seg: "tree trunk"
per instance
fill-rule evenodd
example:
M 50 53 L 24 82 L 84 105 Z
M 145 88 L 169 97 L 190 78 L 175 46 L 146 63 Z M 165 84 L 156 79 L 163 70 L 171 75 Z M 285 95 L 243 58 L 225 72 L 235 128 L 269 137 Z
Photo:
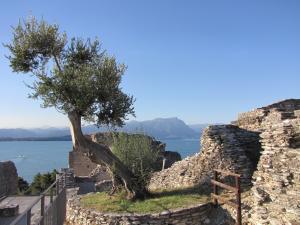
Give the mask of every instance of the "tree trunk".
M 85 137 L 82 132 L 81 127 L 81 117 L 77 112 L 72 112 L 68 114 L 71 125 L 70 127 L 71 131 L 73 147 L 77 149 L 88 156 L 91 160 L 93 162 L 97 164 L 104 163 L 122 179 L 124 186 L 128 193 L 128 198 L 132 199 L 139 198 L 143 198 L 147 195 L 147 191 L 145 187 L 141 187 L 134 181 L 136 180 L 133 174 L 111 151 L 108 147 L 102 144 L 96 143 Z

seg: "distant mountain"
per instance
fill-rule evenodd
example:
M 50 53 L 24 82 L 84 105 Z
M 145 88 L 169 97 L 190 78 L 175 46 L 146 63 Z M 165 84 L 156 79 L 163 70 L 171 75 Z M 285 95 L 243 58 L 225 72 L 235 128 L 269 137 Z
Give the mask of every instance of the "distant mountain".
M 132 133 L 140 132 L 154 137 L 158 139 L 174 139 L 195 138 L 199 138 L 202 132 L 203 128 L 207 126 L 206 124 L 190 125 L 191 126 L 186 125 L 183 121 L 177 118 L 158 118 L 158 119 L 143 121 L 131 121 L 127 123 L 124 127 L 116 129 L 118 131 L 122 131 Z M 64 140 L 69 139 L 70 133 L 69 128 L 56 128 L 51 128 L 21 129 L 0 129 L 0 140 L 11 140 L 15 139 L 22 140 Z M 99 132 L 105 132 L 110 130 L 104 126 L 99 128 L 94 125 L 83 126 L 83 133 L 88 134 Z
M 137 121 L 132 121 L 126 124 L 122 130 L 122 131 L 129 132 L 133 132 L 138 131 L 143 132 L 158 139 L 166 139 L 189 138 L 199 138 L 196 132 L 193 130 L 188 126 L 181 120 L 177 118 L 159 118 L 157 119 L 139 122 Z
M 71 141 L 71 135 L 65 135 L 67 136 L 53 137 L 30 137 L 18 138 L 6 137 L 8 138 L 4 137 L 0 137 L 0 142 L 3 141 L 1 142 L 10 141 Z
M 0 129 L 0 138 L 41 138 L 56 137 L 70 135 L 70 132 L 68 128 L 38 128 L 26 129 L 20 128 L 16 128 L 14 129 Z
M 17 128 L 15 129 L 0 129 L 0 137 L 5 137 L 3 138 L 10 137 L 18 138 L 27 137 L 35 137 L 36 134 L 33 131 L 25 129 Z

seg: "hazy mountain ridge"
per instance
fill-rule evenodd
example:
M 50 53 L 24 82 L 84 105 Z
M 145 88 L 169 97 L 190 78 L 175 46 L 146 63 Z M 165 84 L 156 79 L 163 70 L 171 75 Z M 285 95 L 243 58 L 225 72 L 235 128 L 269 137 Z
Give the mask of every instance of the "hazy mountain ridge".
M 118 131 L 122 131 L 132 133 L 140 132 L 154 137 L 158 139 L 176 139 L 195 138 L 199 138 L 202 131 L 208 124 L 202 124 L 192 125 L 188 126 L 185 122 L 177 118 L 158 118 L 153 120 L 141 121 L 129 121 L 124 127 L 115 129 Z M 8 129 L 0 129 L 0 140 L 11 140 L 15 139 L 26 140 L 54 140 L 65 140 L 70 134 L 69 128 L 59 128 L 51 127 L 49 128 L 38 128 L 26 129 L 22 128 Z M 85 134 L 89 134 L 97 132 L 102 132 L 108 131 L 112 130 L 105 127 L 98 128 L 94 125 L 83 126 L 83 131 Z

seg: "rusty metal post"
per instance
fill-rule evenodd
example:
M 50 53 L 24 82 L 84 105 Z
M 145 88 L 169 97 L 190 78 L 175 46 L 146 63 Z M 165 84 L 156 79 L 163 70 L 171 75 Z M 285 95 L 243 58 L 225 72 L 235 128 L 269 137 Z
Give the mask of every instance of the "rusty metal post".
M 50 190 L 50 203 L 53 203 L 53 186 Z
M 56 195 L 60 194 L 59 193 L 59 179 L 57 179 L 56 182 Z
M 237 225 L 242 225 L 241 210 L 241 194 L 240 181 L 240 177 L 235 177 L 237 191 L 236 195 L 237 209 L 237 222 L 236 220 Z
M 41 212 L 41 223 L 39 224 L 44 225 L 44 217 L 45 203 L 45 196 L 46 195 L 42 194 L 41 201 L 41 209 L 40 214 Z
M 217 185 L 213 184 L 213 193 L 216 195 L 218 195 L 218 189 Z M 213 176 L 215 181 L 218 181 L 218 172 L 216 171 L 214 171 L 214 176 Z M 215 197 L 213 202 L 215 206 L 219 203 L 218 202 L 216 198 Z
M 31 210 L 30 208 L 27 212 L 27 216 L 26 214 L 27 218 L 27 225 L 30 225 L 31 223 Z

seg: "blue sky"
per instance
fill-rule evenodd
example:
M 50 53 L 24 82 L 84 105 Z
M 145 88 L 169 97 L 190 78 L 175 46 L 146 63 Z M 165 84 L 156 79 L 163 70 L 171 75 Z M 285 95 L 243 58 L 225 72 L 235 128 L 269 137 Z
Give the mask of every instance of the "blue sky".
M 222 122 L 226 123 L 236 119 L 238 113 L 246 111 L 287 98 L 300 98 L 300 1 L 260 0 L 243 1 L 239 0 L 200 1 L 152 0 L 145 1 L 115 0 L 63 1 L 53 0 L 49 1 L 12 0 L 1 3 L 0 11 L 0 43 L 7 43 L 11 38 L 11 26 L 17 24 L 19 18 L 26 18 L 29 14 L 44 19 L 51 23 L 56 23 L 72 37 L 99 37 L 106 49 L 120 61 L 129 66 L 122 84 L 124 90 L 137 98 L 135 105 L 137 120 L 143 120 L 161 117 L 178 117 L 189 123 Z M 30 80 L 28 75 L 12 74 L 8 60 L 3 56 L 8 53 L 1 44 L 0 49 L 0 127 L 23 127 L 64 126 L 69 124 L 66 116 L 60 114 L 53 109 L 41 109 L 38 102 L 27 98 L 28 89 L 22 83 Z

